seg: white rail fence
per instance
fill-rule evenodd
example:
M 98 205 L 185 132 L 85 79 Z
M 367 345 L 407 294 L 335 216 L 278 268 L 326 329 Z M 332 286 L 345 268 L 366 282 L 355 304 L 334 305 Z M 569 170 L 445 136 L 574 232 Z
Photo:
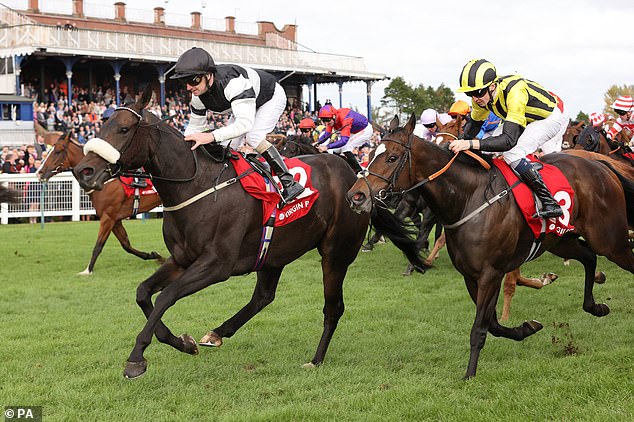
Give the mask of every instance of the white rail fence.
M 41 183 L 34 174 L 0 174 L 0 183 L 18 192 L 22 201 L 17 204 L 10 204 L 4 203 L 0 204 L 0 224 L 8 224 L 10 219 L 16 219 L 42 216 L 47 217 L 70 216 L 73 221 L 79 221 L 82 215 L 96 215 L 89 197 L 79 185 L 71 172 L 64 172 L 52 178 L 46 183 Z M 157 207 L 149 212 L 162 212 L 162 207 Z M 141 218 L 140 214 L 137 218 Z

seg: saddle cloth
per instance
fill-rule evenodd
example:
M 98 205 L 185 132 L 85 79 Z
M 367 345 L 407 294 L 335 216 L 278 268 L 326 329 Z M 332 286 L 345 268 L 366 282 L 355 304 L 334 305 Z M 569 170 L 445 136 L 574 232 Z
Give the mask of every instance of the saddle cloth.
M 254 172 L 245 177 L 241 178 L 240 181 L 245 191 L 255 198 L 262 201 L 263 211 L 263 226 L 275 212 L 275 220 L 274 227 L 282 226 L 290 223 L 302 217 L 308 213 L 319 196 L 319 192 L 312 186 L 311 171 L 311 167 L 300 160 L 295 158 L 285 158 L 284 160 L 290 172 L 298 182 L 305 187 L 304 192 L 298 197 L 280 210 L 276 208 L 281 199 L 274 187 L 270 186 L 270 182 L 259 174 Z M 238 159 L 229 159 L 238 175 L 251 169 L 251 166 L 241 154 Z M 277 182 L 279 187 L 282 185 Z
M 561 171 L 554 166 L 543 163 L 543 169 L 539 170 L 545 184 L 563 209 L 564 213 L 561 217 L 547 219 L 544 229 L 542 219 L 532 217 L 536 212 L 536 207 L 532 190 L 526 184 L 521 183 L 513 189 L 513 195 L 527 223 L 533 232 L 536 239 L 539 238 L 543 228 L 546 233 L 554 233 L 561 236 L 568 232 L 573 231 L 575 227 L 570 224 L 570 218 L 574 203 L 574 192 L 569 183 Z M 513 185 L 518 179 L 518 177 L 503 159 L 492 159 L 493 163 L 502 173 L 509 185 Z M 535 156 L 529 155 L 527 158 L 531 161 L 536 162 L 540 162 Z
M 130 197 L 134 194 L 136 187 L 131 186 L 134 180 L 134 177 L 128 177 L 120 176 L 120 178 L 126 197 Z M 157 194 L 157 192 L 153 186 L 151 179 L 146 179 L 147 187 L 143 188 L 139 188 L 139 195 L 148 195 Z

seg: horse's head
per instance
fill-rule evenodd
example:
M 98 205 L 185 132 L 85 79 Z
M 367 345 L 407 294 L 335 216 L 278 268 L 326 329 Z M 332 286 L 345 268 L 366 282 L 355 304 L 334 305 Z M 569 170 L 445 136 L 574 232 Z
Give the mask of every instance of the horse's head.
M 562 138 L 562 147 L 565 149 L 574 148 L 578 141 L 578 137 L 579 135 L 585 127 L 585 123 L 582 121 L 577 122 L 571 122 L 568 126 Z
M 73 140 L 71 135 L 72 131 L 68 130 L 65 135 L 59 138 L 36 173 L 37 177 L 42 181 L 46 181 L 58 173 L 65 171 L 72 170 L 73 166 L 79 162 L 83 156 L 83 146 Z
M 574 149 L 595 152 L 600 152 L 601 135 L 593 126 L 589 125 L 581 130 L 579 134 L 576 136 Z
M 437 120 L 437 132 L 434 140 L 438 145 L 443 145 L 457 139 L 462 132 L 464 119 L 462 115 L 458 114 L 456 118 L 444 124 Z
M 413 132 L 416 124 L 416 117 L 413 113 L 405 126 L 399 128 L 399 120 L 396 115 L 390 123 L 388 131 L 376 149 L 370 163 L 357 181 L 348 192 L 347 196 L 352 208 L 360 212 L 369 212 L 375 200 L 384 202 L 393 191 L 400 192 L 412 186 L 412 168 L 411 153 L 413 142 L 424 142 L 414 136 Z
M 291 135 L 279 142 L 276 146 L 282 156 L 289 158 L 307 154 L 316 154 L 320 152 L 312 145 L 312 138 L 304 136 L 295 135 Z
M 158 118 L 150 113 L 142 113 L 152 97 L 152 87 L 148 85 L 139 99 L 133 104 L 117 108 L 110 118 L 105 122 L 99 133 L 100 137 L 89 140 L 84 147 L 85 157 L 75 167 L 74 172 L 81 186 L 86 190 L 101 189 L 106 181 L 117 176 L 123 171 L 141 167 L 150 159 L 150 135 L 147 127 L 155 125 Z

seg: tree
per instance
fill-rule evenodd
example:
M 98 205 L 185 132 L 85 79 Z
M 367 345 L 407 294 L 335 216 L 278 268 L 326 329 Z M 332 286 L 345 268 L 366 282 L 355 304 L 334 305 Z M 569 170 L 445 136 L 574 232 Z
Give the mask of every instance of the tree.
M 583 111 L 579 111 L 579 112 L 575 120 L 578 122 L 582 121 L 589 122 L 589 118 L 588 114 L 584 113 Z
M 382 106 L 392 107 L 401 118 L 407 119 L 413 113 L 419 116 L 425 108 L 432 108 L 440 112 L 446 112 L 455 100 L 453 92 L 443 84 L 436 88 L 420 84 L 414 88 L 400 76 L 393 79 L 385 89 L 384 96 L 381 101 Z
M 612 109 L 611 106 L 618 97 L 623 95 L 627 95 L 634 96 L 634 85 L 627 85 L 625 84 L 621 86 L 615 85 L 611 86 L 604 95 L 604 99 L 605 105 L 603 111 L 605 113 L 612 113 Z

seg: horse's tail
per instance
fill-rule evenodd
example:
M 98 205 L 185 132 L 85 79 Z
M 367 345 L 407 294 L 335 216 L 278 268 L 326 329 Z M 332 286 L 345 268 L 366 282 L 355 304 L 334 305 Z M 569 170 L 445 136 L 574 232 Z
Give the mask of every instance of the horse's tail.
M 618 178 L 624 190 L 626 202 L 627 218 L 628 222 L 630 226 L 634 226 L 634 179 L 629 178 L 625 176 L 620 172 L 609 162 L 602 160 L 598 160 L 603 164 L 611 170 Z
M 416 234 L 407 228 L 404 223 L 395 217 L 388 209 L 374 206 L 371 212 L 371 222 L 375 229 L 389 238 L 396 247 L 402 251 L 410 263 L 414 266 L 417 271 L 423 272 L 427 269 L 431 268 L 429 265 L 425 264 L 419 253 L 420 252 L 416 240 L 411 236 Z
M 19 196 L 18 192 L 15 191 L 4 186 L 0 184 L 0 203 L 18 203 L 19 201 Z

